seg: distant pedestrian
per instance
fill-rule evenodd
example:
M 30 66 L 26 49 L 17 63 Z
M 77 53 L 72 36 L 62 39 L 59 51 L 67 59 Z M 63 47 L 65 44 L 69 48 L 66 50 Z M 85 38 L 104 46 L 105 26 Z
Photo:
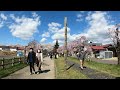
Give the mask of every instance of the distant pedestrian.
M 57 52 L 56 58 L 58 58 L 58 54 Z
M 50 57 L 52 61 L 52 53 L 50 53 Z
M 79 60 L 79 53 L 78 51 L 76 55 L 78 60 Z
M 47 56 L 49 57 L 49 52 Z
M 87 61 L 91 61 L 91 53 L 88 53 L 87 57 Z
M 36 55 L 37 60 L 37 64 L 39 75 L 42 71 L 41 68 L 42 63 L 41 59 L 42 55 L 41 57 L 42 53 L 41 55 L 42 51 L 41 53 L 40 49 L 38 49 Z
M 54 54 L 55 58 L 56 59 L 57 59 L 57 55 L 56 57 L 57 53 Z
M 36 54 L 33 50 L 33 48 L 30 48 L 30 52 L 28 53 L 27 62 L 29 63 L 30 67 L 30 71 L 31 75 L 34 74 L 35 73 L 36 74 L 34 66 L 34 64 L 36 60 Z M 33 68 L 34 73 L 32 71 Z

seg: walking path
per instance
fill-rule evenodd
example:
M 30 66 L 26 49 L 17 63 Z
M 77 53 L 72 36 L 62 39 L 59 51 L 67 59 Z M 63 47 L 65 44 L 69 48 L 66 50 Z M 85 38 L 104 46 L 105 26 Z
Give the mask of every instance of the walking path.
M 80 65 L 72 61 L 68 60 L 67 61 L 67 65 L 71 66 L 76 69 L 78 70 L 85 75 L 91 79 L 115 79 L 116 77 L 110 75 L 105 73 L 100 72 L 96 70 L 92 69 L 88 67 L 83 70 L 82 71 L 79 67 Z
M 26 67 L 18 71 L 17 71 L 14 73 L 4 78 L 1 79 L 55 79 L 55 75 L 54 64 L 54 60 L 52 60 L 48 57 L 46 57 L 42 60 L 45 60 L 43 61 L 42 70 L 43 72 L 40 74 L 36 74 L 30 75 L 30 71 L 29 66 Z M 35 69 L 37 72 L 38 69 L 36 65 L 35 64 Z
M 117 64 L 117 60 L 108 60 L 110 59 L 106 60 L 99 59 L 95 58 L 92 58 L 92 61 L 103 63 L 110 64 Z

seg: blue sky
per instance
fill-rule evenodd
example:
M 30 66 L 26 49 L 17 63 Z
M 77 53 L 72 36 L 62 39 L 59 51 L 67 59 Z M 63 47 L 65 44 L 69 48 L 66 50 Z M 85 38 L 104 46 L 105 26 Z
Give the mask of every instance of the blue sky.
M 62 45 L 64 42 L 64 17 L 67 17 L 68 21 L 67 20 L 68 26 L 68 40 L 69 42 L 75 40 L 81 36 L 86 36 L 90 41 L 95 42 L 103 43 L 104 44 L 111 43 L 111 41 L 108 36 L 108 28 L 113 27 L 113 25 L 118 24 L 120 21 L 119 22 L 120 12 L 118 11 L 0 11 L 0 44 L 5 45 L 13 45 L 17 44 L 26 45 L 31 41 L 35 39 L 36 40 L 40 43 L 42 44 L 46 44 L 51 43 L 49 44 L 54 44 L 56 39 L 58 39 L 59 43 Z

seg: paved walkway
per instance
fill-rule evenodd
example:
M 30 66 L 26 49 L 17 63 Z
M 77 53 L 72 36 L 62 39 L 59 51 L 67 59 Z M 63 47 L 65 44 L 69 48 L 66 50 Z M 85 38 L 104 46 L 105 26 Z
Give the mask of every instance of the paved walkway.
M 85 75 L 91 79 L 115 79 L 116 77 L 110 75 L 105 73 L 100 72 L 96 70 L 92 69 L 88 67 L 83 70 L 82 71 L 79 67 L 80 65 L 72 61 L 68 60 L 67 61 L 67 65 L 69 65 L 69 66 L 78 70 Z
M 44 65 L 43 63 L 42 68 L 43 73 L 39 74 L 35 74 L 31 75 L 30 74 L 29 66 L 26 67 L 6 77 L 1 79 L 55 79 L 55 75 L 54 64 L 54 60 L 50 60 L 50 58 L 48 57 L 46 57 L 42 60 L 45 60 L 43 61 Z M 35 69 L 38 70 L 36 65 L 35 64 Z

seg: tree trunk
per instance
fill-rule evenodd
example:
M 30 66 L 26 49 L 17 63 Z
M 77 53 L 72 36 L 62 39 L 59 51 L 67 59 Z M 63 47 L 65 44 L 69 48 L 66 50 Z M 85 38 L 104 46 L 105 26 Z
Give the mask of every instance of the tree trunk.
M 120 51 L 117 52 L 118 61 L 118 65 L 120 65 Z

